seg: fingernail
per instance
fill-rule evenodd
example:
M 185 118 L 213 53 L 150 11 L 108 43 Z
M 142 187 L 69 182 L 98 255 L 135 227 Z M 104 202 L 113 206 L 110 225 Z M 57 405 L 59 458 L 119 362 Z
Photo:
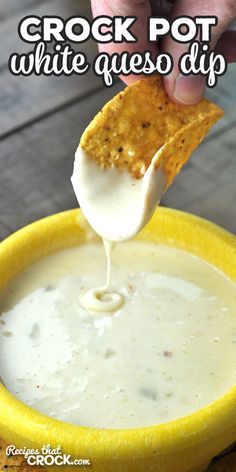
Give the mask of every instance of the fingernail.
M 179 74 L 175 82 L 174 97 L 181 103 L 189 105 L 197 103 L 202 97 L 204 92 L 205 84 L 205 80 L 203 76 L 197 75 L 192 75 L 186 76 Z

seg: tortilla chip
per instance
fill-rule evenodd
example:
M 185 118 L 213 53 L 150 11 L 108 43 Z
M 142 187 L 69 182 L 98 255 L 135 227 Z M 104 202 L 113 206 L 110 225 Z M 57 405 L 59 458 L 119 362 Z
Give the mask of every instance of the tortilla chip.
M 213 124 L 223 115 L 223 111 L 215 104 L 205 99 L 194 105 L 190 106 L 179 105 L 172 102 L 166 93 L 161 76 L 153 76 L 136 82 L 114 97 L 95 117 L 83 134 L 80 145 L 85 152 L 101 166 L 105 168 L 113 166 L 120 168 L 125 168 L 137 179 L 142 178 L 155 154 L 159 151 L 157 155 L 156 167 L 161 167 L 167 172 L 167 189 L 182 166 L 189 158 L 193 150 L 197 147 Z
M 204 138 L 211 127 L 219 118 L 219 113 L 211 113 L 211 115 L 194 121 L 178 131 L 175 134 L 161 150 L 156 154 L 155 168 L 163 168 L 167 176 L 165 190 L 171 185 L 174 179 L 181 169 L 183 165 L 187 162 L 193 152 L 198 146 Z

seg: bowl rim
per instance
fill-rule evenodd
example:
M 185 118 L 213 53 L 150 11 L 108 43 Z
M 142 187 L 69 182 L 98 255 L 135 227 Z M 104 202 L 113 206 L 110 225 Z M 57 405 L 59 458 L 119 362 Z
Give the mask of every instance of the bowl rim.
M 118 429 L 99 429 L 75 425 L 49 417 L 33 409 L 15 397 L 0 383 L 0 436 L 11 437 L 15 434 L 22 443 L 21 438 L 30 443 L 37 429 L 40 439 L 39 444 L 47 444 L 50 435 L 50 442 L 56 444 L 63 444 L 64 450 L 76 451 L 80 450 L 81 454 L 87 454 L 92 444 L 93 456 L 113 458 L 119 447 L 119 457 L 129 455 L 139 447 L 141 456 L 149 455 L 157 445 L 159 451 L 176 450 L 182 449 L 186 444 L 199 443 L 217 435 L 217 431 L 224 433 L 224 429 L 235 429 L 236 423 L 236 385 L 232 386 L 226 393 L 213 402 L 191 414 L 165 423 L 140 428 Z M 20 245 L 26 234 L 31 239 L 42 231 L 42 226 L 44 233 L 52 225 L 63 227 L 67 223 L 76 225 L 81 210 L 73 209 L 51 215 L 36 221 L 20 229 L 0 243 L 0 259 L 5 253 L 13 250 Z M 223 245 L 233 251 L 236 260 L 236 237 L 219 226 L 207 220 L 182 211 L 159 207 L 158 212 L 158 217 L 164 220 L 174 216 L 177 221 L 207 232 L 222 241 Z M 149 441 L 144 449 L 144 438 L 148 435 Z M 121 441 L 123 446 L 120 451 Z M 152 225 L 149 229 L 152 233 Z

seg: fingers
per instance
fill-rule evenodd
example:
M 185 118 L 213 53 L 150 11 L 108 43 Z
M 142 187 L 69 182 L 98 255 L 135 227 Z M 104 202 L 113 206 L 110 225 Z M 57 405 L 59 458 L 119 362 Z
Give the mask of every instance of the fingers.
M 148 43 L 147 36 L 147 25 L 148 17 L 151 16 L 151 9 L 150 2 L 147 0 L 92 0 L 92 9 L 94 17 L 101 15 L 116 16 L 136 16 L 137 20 L 132 30 L 138 41 L 135 43 L 128 43 L 116 44 L 112 43 L 99 45 L 99 50 L 106 52 L 109 54 L 120 53 L 127 50 L 129 53 L 138 52 L 143 52 L 147 50 L 156 55 L 157 51 L 157 45 Z M 141 77 L 130 75 L 132 76 L 121 77 L 127 84 L 131 83 Z
M 166 17 L 168 16 L 174 2 L 174 0 L 150 0 L 151 8 L 152 15 L 166 16 Z
M 236 62 L 236 31 L 230 31 L 230 30 L 223 33 L 223 34 L 218 41 L 217 45 L 216 46 L 216 52 L 222 54 L 223 54 L 227 61 L 228 62 Z
M 179 73 L 178 66 L 179 59 L 182 54 L 188 50 L 189 45 L 177 43 L 169 35 L 164 38 L 162 45 L 162 49 L 172 55 L 174 62 L 174 68 L 171 74 L 164 78 L 166 90 L 172 100 L 184 104 L 194 104 L 200 100 L 204 92 L 205 84 L 205 80 L 203 76 L 183 76 Z M 189 16 L 191 17 L 203 15 L 214 15 L 218 17 L 218 25 L 212 28 L 211 49 L 214 49 L 217 42 L 221 35 L 225 31 L 236 15 L 235 6 L 233 0 L 216 0 L 212 1 L 204 0 L 197 0 L 193 1 L 185 0 L 177 0 L 174 5 L 171 11 L 171 17 L 182 16 Z M 221 40 L 225 53 L 233 59 L 236 55 L 234 50 L 227 43 L 227 37 L 223 35 Z
M 236 61 L 236 31 L 224 32 L 236 16 L 236 2 L 233 0 L 197 0 L 193 1 L 185 0 L 140 0 L 91 0 L 94 17 L 101 15 L 116 16 L 135 16 L 137 19 L 132 30 L 137 39 L 137 43 L 128 43 L 116 44 L 112 43 L 99 45 L 99 49 L 110 54 L 127 51 L 132 54 L 134 52 L 142 52 L 149 50 L 155 57 L 157 53 L 157 48 L 156 44 L 147 42 L 147 25 L 148 17 L 152 15 L 166 15 L 170 12 L 169 16 L 173 19 L 178 16 L 218 16 L 218 24 L 212 28 L 211 49 L 216 48 L 217 52 L 223 54 L 228 62 Z M 174 67 L 172 73 L 164 78 L 165 86 L 168 94 L 173 101 L 185 104 L 193 104 L 198 102 L 201 98 L 204 92 L 205 86 L 205 80 L 203 76 L 184 76 L 179 73 L 178 65 L 180 56 L 188 50 L 189 44 L 180 44 L 175 41 L 168 35 L 162 40 L 161 49 L 171 55 L 174 61 Z M 127 84 L 139 79 L 139 76 L 131 76 L 121 77 Z

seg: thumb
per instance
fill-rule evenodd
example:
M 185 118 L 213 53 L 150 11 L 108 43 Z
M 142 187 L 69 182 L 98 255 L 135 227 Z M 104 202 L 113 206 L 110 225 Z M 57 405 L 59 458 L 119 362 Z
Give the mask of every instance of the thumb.
M 156 55 L 157 49 L 156 45 L 152 42 L 151 47 L 147 39 L 147 30 L 148 18 L 151 14 L 151 6 L 149 0 L 91 0 L 92 11 L 94 17 L 101 15 L 102 16 L 107 15 L 111 17 L 118 16 L 132 16 L 136 17 L 136 21 L 132 29 L 132 30 L 138 41 L 134 43 L 117 43 L 111 42 L 107 44 L 100 44 L 99 47 L 100 51 L 107 52 L 110 56 L 114 53 L 120 54 L 126 51 L 132 54 L 134 52 L 140 52 L 142 53 L 148 49 L 153 55 Z M 131 83 L 139 78 L 135 75 L 130 75 L 121 77 L 127 84 Z
M 204 92 L 205 86 L 205 78 L 201 75 L 193 75 L 185 76 L 180 73 L 178 67 L 178 63 L 181 55 L 188 51 L 189 45 L 188 43 L 178 43 L 175 41 L 168 35 L 163 39 L 161 48 L 166 52 L 172 55 L 174 63 L 174 68 L 170 75 L 169 75 L 164 78 L 166 90 L 171 99 L 176 102 L 189 105 L 197 103 L 201 98 Z M 180 16 L 188 16 L 192 17 L 197 16 L 216 16 L 218 19 L 218 24 L 211 28 L 211 51 L 215 48 L 217 42 L 221 35 L 227 28 L 234 18 L 236 14 L 234 1 L 228 0 L 216 0 L 212 1 L 206 0 L 195 0 L 193 3 L 188 0 L 177 0 L 171 12 L 171 19 Z

